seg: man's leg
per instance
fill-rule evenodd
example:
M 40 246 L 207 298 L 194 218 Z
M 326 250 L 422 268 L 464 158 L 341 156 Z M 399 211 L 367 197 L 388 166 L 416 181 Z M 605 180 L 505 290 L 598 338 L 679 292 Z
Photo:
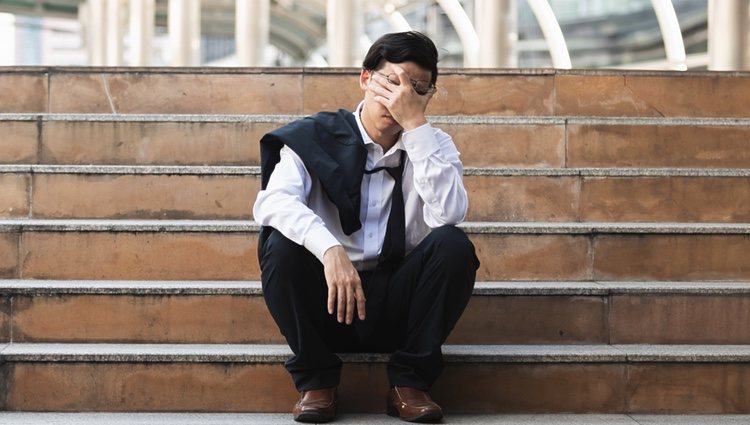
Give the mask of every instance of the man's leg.
M 434 230 L 408 255 L 389 281 L 385 315 L 387 328 L 380 332 L 379 340 L 398 344 L 388 364 L 388 377 L 392 386 L 413 388 L 427 392 L 444 368 L 441 347 L 463 312 L 471 296 L 479 263 L 473 245 L 463 231 L 453 226 L 444 226 Z
M 264 254 L 261 260 L 263 294 L 270 312 L 295 355 L 284 364 L 291 375 L 298 390 L 303 391 L 335 387 L 339 384 L 341 361 L 332 351 L 345 351 L 354 334 L 350 326 L 340 324 L 326 311 L 327 289 L 323 267 L 316 257 L 305 248 L 289 240 L 278 231 L 274 231 L 266 241 Z

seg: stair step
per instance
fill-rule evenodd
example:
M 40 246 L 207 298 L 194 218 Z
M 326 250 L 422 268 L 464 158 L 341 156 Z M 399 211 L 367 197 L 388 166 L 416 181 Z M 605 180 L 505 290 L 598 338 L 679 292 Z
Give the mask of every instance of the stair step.
M 470 222 L 461 225 L 475 244 L 482 265 L 477 273 L 478 280 L 679 280 L 750 280 L 750 223 L 530 223 Z M 248 221 L 156 220 L 0 220 L 0 278 L 168 280 L 253 280 L 259 277 L 257 261 L 257 224 Z
M 750 282 L 706 281 L 613 281 L 477 281 L 473 292 L 474 296 L 591 296 L 614 295 L 750 295 Z M 66 280 L 0 279 L 0 294 L 7 295 L 211 295 L 262 295 L 262 290 L 260 281 L 217 281 L 207 280 L 195 281 L 93 280 Z
M 445 346 L 446 370 L 431 392 L 447 411 L 482 413 L 567 411 L 572 412 L 637 413 L 742 413 L 750 410 L 750 404 L 744 395 L 750 358 L 750 346 L 547 345 L 535 346 Z M 159 411 L 286 412 L 298 397 L 281 363 L 290 355 L 287 347 L 279 346 L 241 345 L 122 345 L 100 344 L 8 344 L 0 353 L 8 383 L 4 408 L 8 410 L 69 411 Z M 340 394 L 342 411 L 382 412 L 382 402 L 387 386 L 385 379 L 385 354 L 342 354 L 345 363 Z
M 596 167 L 592 168 L 508 167 L 463 167 L 463 176 L 532 177 L 746 177 L 750 176 L 750 168 L 634 168 Z M 0 174 L 23 173 L 43 175 L 163 175 L 216 176 L 259 176 L 262 172 L 260 166 L 200 165 L 88 165 L 12 164 L 8 165 L 0 164 Z
M 482 116 L 430 116 L 429 120 L 452 135 L 466 166 L 485 167 L 746 167 L 749 159 L 745 143 L 750 132 L 750 120 L 746 118 L 642 118 L 553 116 L 525 117 Z M 130 164 L 259 165 L 259 140 L 266 132 L 305 115 L 246 115 L 208 114 L 193 115 L 169 114 L 142 115 L 120 114 L 0 114 L 0 130 L 7 135 L 0 143 L 0 163 L 83 164 Z
M 37 425 L 41 424 L 72 425 L 104 424 L 115 425 L 286 425 L 291 423 L 291 413 L 100 413 L 86 412 L 82 413 L 0 412 L 0 422 L 7 425 Z M 708 425 L 712 424 L 735 425 L 744 425 L 750 422 L 750 415 L 667 415 L 621 414 L 454 414 L 447 412 L 443 422 L 450 424 L 489 425 L 673 425 Z M 344 413 L 337 416 L 335 424 L 368 425 L 391 424 L 404 424 L 401 420 L 384 414 Z
M 466 168 L 464 180 L 470 201 L 468 219 L 475 221 L 621 221 L 750 222 L 750 169 L 630 169 Z M 220 219 L 251 219 L 252 204 L 260 188 L 260 169 L 256 167 L 212 166 L 103 166 L 81 165 L 0 165 L 0 193 L 5 193 L 8 202 L 0 208 L 0 218 L 47 218 Z
M 702 345 L 596 344 L 556 345 L 444 345 L 443 350 L 446 363 L 571 363 L 638 362 L 659 363 L 689 362 L 710 363 L 750 362 L 750 345 Z M 195 363 L 234 362 L 269 364 L 280 364 L 287 360 L 292 354 L 288 346 L 279 344 L 117 344 L 91 343 L 77 344 L 53 343 L 11 343 L 0 346 L 0 358 L 7 362 L 148 362 L 159 363 L 172 362 Z M 387 363 L 389 355 L 378 353 L 340 353 L 342 360 L 348 363 Z
M 582 343 L 731 344 L 750 344 L 750 331 L 746 325 L 750 308 L 750 282 L 478 282 L 466 311 L 448 340 L 452 344 L 578 344 Z M 262 300 L 260 282 L 206 281 L 66 281 L 0 280 L 0 341 L 25 342 L 194 343 L 285 343 Z
M 152 69 L 56 68 L 33 71 L 26 70 L 3 75 L 2 84 L 8 86 L 9 98 L 0 107 L 0 112 L 105 113 L 273 113 L 298 114 L 344 107 L 353 108 L 361 100 L 362 92 L 357 82 L 360 69 L 276 69 L 238 70 L 233 68 L 191 69 L 190 74 L 181 71 L 163 72 Z M 519 114 L 550 115 L 553 85 L 552 76 L 537 78 L 540 73 L 536 71 L 522 75 L 515 73 L 482 72 L 482 78 L 465 75 L 464 70 L 442 70 L 440 94 L 433 99 L 430 110 L 437 114 L 491 114 L 496 111 L 512 115 Z M 504 92 L 503 101 L 485 96 L 489 86 Z M 17 96 L 25 96 L 25 102 L 11 101 Z
M 469 234 L 646 234 L 750 234 L 750 223 L 650 223 L 592 222 L 588 223 L 568 222 L 563 223 L 551 222 L 534 222 L 528 223 L 506 222 L 467 222 L 457 225 Z M 28 231 L 51 232 L 199 232 L 241 233 L 258 232 L 260 225 L 249 220 L 147 220 L 47 219 L 18 219 L 0 220 L 0 232 Z
M 363 96 L 356 79 L 360 69 L 237 69 L 223 68 L 178 70 L 174 69 L 43 68 L 31 69 L 8 69 L 1 77 L 0 84 L 8 92 L 0 106 L 0 112 L 109 113 L 307 113 L 344 106 L 353 107 Z M 438 91 L 428 109 L 431 114 L 450 115 L 579 115 L 630 116 L 747 116 L 749 111 L 746 99 L 750 96 L 747 73 L 625 71 L 537 70 L 486 70 L 442 69 L 438 84 Z M 503 93 L 489 97 L 487 93 Z

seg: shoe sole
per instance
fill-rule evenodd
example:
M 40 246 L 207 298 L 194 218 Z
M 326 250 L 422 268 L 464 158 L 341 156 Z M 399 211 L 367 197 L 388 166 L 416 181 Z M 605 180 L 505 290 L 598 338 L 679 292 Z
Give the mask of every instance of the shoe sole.
M 335 415 L 331 416 L 322 415 L 317 413 L 304 413 L 304 412 L 293 418 L 296 422 L 309 423 L 325 423 L 333 421 L 335 419 Z
M 429 412 L 424 414 L 409 418 L 403 417 L 399 414 L 397 409 L 392 406 L 387 406 L 387 414 L 390 416 L 395 417 L 408 422 L 425 423 L 433 423 L 440 422 L 443 416 L 441 413 Z

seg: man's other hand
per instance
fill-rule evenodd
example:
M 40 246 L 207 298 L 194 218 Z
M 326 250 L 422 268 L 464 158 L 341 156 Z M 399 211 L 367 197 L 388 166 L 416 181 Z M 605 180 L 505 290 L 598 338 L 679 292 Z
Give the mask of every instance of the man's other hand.
M 327 309 L 329 314 L 336 312 L 338 323 L 352 324 L 355 308 L 361 321 L 365 319 L 365 298 L 358 272 L 349 259 L 343 247 L 339 245 L 329 248 L 324 254 L 323 261 L 325 277 L 328 287 Z

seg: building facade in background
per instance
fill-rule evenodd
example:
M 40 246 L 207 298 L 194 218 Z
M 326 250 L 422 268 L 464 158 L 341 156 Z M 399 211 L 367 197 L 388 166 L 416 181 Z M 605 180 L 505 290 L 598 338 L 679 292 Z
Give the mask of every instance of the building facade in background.
M 558 41 L 567 51 L 570 66 L 577 68 L 703 69 L 711 67 L 709 49 L 711 16 L 733 21 L 721 25 L 729 35 L 714 29 L 713 38 L 721 38 L 717 48 L 730 48 L 741 51 L 732 69 L 746 69 L 748 62 L 748 0 L 542 0 L 425 0 L 421 1 L 317 0 L 82 0 L 35 1 L 35 6 L 24 9 L 15 2 L 0 0 L 0 65 L 297 66 L 356 66 L 372 40 L 387 32 L 410 28 L 424 32 L 434 40 L 441 50 L 441 67 L 566 67 L 555 61 L 554 40 L 549 28 L 556 25 L 562 36 Z M 679 41 L 672 35 L 672 49 L 677 46 L 683 68 L 672 66 L 665 27 L 658 5 L 674 11 Z M 502 42 L 489 48 L 501 50 L 499 62 L 487 61 L 487 43 L 499 38 Z M 552 26 L 540 13 L 547 6 L 554 16 Z

